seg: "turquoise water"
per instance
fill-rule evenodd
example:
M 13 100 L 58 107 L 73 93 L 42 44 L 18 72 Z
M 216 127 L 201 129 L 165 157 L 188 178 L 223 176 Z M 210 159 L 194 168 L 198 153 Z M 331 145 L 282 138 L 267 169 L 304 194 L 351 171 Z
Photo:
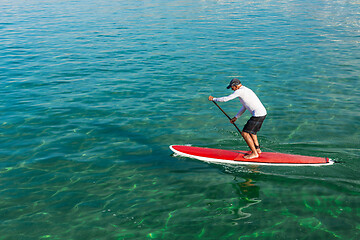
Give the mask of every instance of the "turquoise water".
M 110 0 L 87 0 L 69 1 L 47 0 L 10 1 L 4 0 L 0 2 L 0 168 L 0 239 L 325 239 L 360 239 L 359 179 L 360 95 L 360 6 L 358 1 L 282 0 L 277 1 L 153 0 L 138 1 Z M 330 157 L 338 162 L 331 166 L 317 167 L 232 166 L 210 164 L 190 159 L 172 156 L 169 144 L 179 144 L 230 149 L 246 149 L 246 144 L 221 112 L 206 99 L 210 95 L 219 97 L 231 93 L 225 88 L 232 77 L 239 77 L 244 85 L 254 90 L 267 108 L 269 114 L 259 134 L 263 150 L 305 155 Z M 232 117 L 240 107 L 238 101 L 220 104 Z M 241 126 L 247 121 L 248 113 L 236 122 Z

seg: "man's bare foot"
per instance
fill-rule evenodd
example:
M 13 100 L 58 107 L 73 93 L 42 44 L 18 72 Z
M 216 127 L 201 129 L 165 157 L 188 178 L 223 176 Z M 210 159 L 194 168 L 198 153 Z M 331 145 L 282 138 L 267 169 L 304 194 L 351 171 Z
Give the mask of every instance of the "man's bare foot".
M 260 146 L 259 145 L 255 145 L 255 148 L 258 154 L 261 154 L 263 152 L 260 150 Z
M 260 157 L 258 156 L 260 155 L 256 152 L 251 152 L 253 153 L 244 156 L 245 159 L 252 159 Z

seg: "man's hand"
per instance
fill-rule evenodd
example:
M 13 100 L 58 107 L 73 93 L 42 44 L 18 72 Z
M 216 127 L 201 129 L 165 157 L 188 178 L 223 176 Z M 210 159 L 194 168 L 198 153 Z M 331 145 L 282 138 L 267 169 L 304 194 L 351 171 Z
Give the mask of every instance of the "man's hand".
M 209 101 L 213 101 L 214 97 L 210 96 L 208 98 Z
M 236 117 L 235 117 L 231 119 L 230 121 L 232 124 L 238 119 Z

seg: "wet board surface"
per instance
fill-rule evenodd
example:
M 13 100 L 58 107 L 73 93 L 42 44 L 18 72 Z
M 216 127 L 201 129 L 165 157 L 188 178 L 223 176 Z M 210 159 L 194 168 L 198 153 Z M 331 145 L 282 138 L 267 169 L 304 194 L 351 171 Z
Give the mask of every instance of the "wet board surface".
M 262 152 L 259 158 L 249 159 L 242 158 L 249 153 L 248 151 L 234 150 L 228 150 L 209 148 L 197 147 L 181 145 L 171 145 L 170 148 L 174 153 L 181 156 L 193 158 L 204 161 L 209 162 L 225 163 L 236 164 L 243 164 L 266 165 L 284 165 L 301 166 L 310 165 L 312 166 L 329 165 L 333 164 L 333 161 L 328 158 L 324 157 L 317 157 L 288 154 L 272 152 Z

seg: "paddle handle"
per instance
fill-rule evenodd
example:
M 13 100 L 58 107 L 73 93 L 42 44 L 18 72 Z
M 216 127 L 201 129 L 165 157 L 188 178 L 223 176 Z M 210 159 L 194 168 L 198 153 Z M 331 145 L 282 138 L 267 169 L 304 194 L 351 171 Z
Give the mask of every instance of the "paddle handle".
M 212 101 L 226 116 L 230 121 L 231 119 L 223 109 L 214 101 Z M 235 123 L 232 123 L 239 132 L 241 135 L 241 130 L 239 129 Z

